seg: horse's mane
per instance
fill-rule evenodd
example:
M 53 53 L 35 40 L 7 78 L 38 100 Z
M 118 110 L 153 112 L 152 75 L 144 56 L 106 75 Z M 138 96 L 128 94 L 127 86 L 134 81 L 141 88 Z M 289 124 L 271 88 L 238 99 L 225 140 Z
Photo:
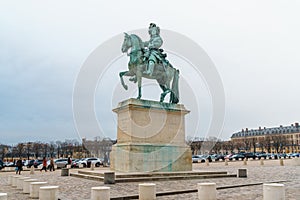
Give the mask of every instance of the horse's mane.
M 139 45 L 140 43 L 141 48 L 144 48 L 144 44 L 140 37 L 135 34 L 131 34 L 130 37 L 135 40 L 138 40 Z

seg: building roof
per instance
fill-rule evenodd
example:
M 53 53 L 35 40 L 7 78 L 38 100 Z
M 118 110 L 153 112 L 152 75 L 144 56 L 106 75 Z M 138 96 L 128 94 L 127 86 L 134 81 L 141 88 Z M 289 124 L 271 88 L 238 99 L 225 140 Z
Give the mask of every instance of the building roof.
M 282 126 L 269 128 L 263 127 L 265 128 L 254 129 L 248 130 L 246 127 L 245 131 L 243 128 L 242 131 L 238 132 L 232 134 L 231 138 L 245 137 L 250 136 L 255 136 L 273 134 L 285 134 L 296 133 L 300 132 L 300 130 L 299 123 L 296 123 L 289 126 Z

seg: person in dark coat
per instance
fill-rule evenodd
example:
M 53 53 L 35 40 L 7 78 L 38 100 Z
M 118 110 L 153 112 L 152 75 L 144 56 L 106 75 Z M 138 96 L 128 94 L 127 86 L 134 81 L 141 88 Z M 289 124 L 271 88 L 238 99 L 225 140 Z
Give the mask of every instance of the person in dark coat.
M 16 174 L 19 174 L 20 176 L 22 169 L 22 162 L 21 157 L 16 163 L 17 171 L 16 169 Z

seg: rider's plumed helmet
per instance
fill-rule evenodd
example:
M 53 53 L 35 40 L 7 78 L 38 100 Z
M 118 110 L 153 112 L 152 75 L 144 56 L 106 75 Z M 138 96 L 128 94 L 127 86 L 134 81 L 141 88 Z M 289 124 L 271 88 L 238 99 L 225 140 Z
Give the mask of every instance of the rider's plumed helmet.
M 148 30 L 150 31 L 148 31 L 150 35 L 151 30 L 154 28 L 156 29 L 158 34 L 160 34 L 160 28 L 158 26 L 157 27 L 155 23 L 150 23 L 149 29 Z

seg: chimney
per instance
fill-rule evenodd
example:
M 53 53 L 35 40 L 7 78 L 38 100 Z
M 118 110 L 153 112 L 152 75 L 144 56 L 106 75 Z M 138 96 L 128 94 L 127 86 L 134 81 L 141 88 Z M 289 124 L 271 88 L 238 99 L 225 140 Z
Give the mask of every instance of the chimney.
M 300 127 L 299 126 L 299 123 L 297 121 L 295 124 L 296 128 Z
M 259 131 L 261 131 L 261 127 L 259 127 Z
M 246 132 L 248 132 L 248 128 L 246 128 Z
M 266 129 L 266 127 L 263 128 Z
M 242 129 L 242 132 L 244 132 L 244 129 Z

